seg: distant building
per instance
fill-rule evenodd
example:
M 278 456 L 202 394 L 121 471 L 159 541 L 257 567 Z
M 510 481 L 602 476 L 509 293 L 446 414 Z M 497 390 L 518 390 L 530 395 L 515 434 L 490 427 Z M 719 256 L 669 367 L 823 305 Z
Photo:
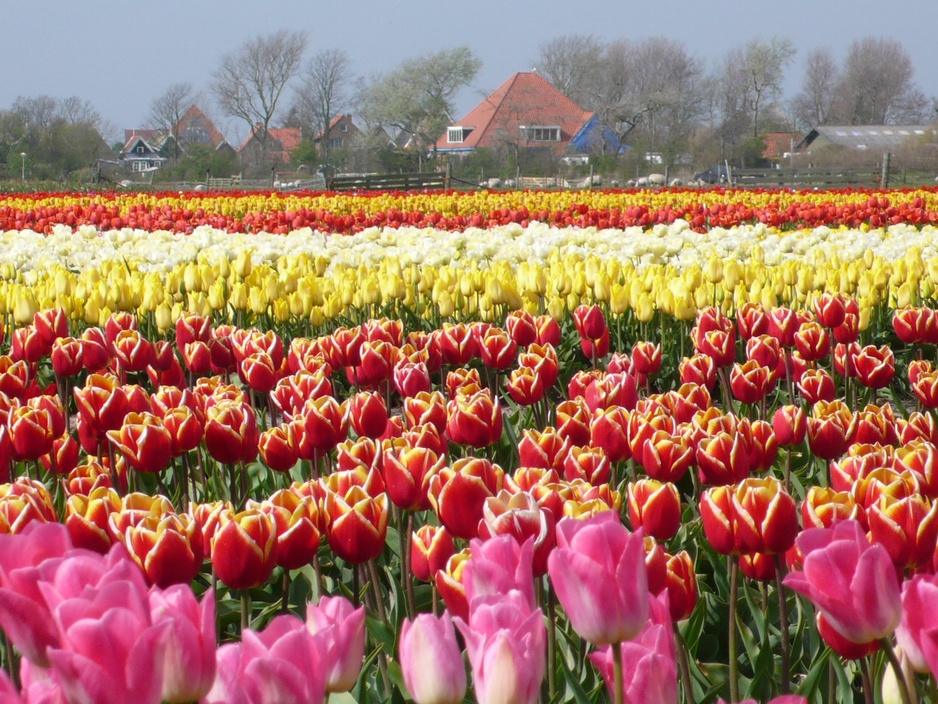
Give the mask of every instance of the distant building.
M 119 155 L 120 159 L 129 170 L 136 173 L 144 173 L 159 169 L 168 161 L 168 157 L 161 150 L 166 141 L 162 135 L 153 130 L 140 130 L 141 135 L 132 130 L 125 130 L 126 141 Z M 131 136 L 126 137 L 129 131 Z M 150 139 L 145 138 L 145 134 Z
M 329 150 L 339 150 L 348 148 L 353 140 L 361 134 L 361 130 L 355 125 L 351 114 L 341 114 L 334 117 L 327 128 L 319 133 L 313 140 L 318 145 L 322 144 L 325 140 L 328 140 L 326 144 Z
M 938 132 L 935 125 L 863 125 L 829 126 L 825 125 L 816 127 L 808 132 L 794 147 L 799 152 L 814 151 L 827 148 L 839 148 L 857 151 L 870 151 L 877 154 L 895 151 L 905 143 L 915 139 L 934 142 L 938 139 Z
M 266 164 L 273 167 L 288 164 L 293 153 L 301 141 L 301 130 L 297 128 L 269 128 L 265 138 L 262 125 L 257 125 L 247 138 L 237 150 L 243 164 L 257 167 Z
M 791 154 L 794 149 L 794 145 L 801 140 L 802 134 L 798 132 L 768 132 L 761 135 L 765 146 L 763 153 L 763 158 L 774 163 L 778 163 Z
M 614 133 L 600 123 L 596 113 L 583 109 L 544 78 L 535 72 L 519 72 L 512 76 L 457 123 L 449 126 L 435 144 L 437 152 L 444 154 L 468 153 L 480 148 L 499 148 L 509 146 L 518 148 L 547 150 L 554 156 L 595 151 L 614 153 L 621 148 Z
M 119 158 L 130 171 L 137 172 L 147 172 L 161 168 L 174 158 L 184 154 L 191 146 L 202 145 L 215 149 L 231 149 L 230 145 L 214 124 L 197 105 L 192 104 L 170 130 L 158 129 L 125 129 L 124 146 L 120 151 Z

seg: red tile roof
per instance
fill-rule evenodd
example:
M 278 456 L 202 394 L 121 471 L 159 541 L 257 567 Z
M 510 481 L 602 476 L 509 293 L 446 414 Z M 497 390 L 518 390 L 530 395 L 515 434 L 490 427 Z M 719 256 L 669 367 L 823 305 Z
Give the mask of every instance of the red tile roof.
M 282 145 L 282 150 L 289 155 L 296 149 L 300 142 L 302 137 L 300 128 L 271 128 L 268 133 Z
M 523 135 L 522 127 L 560 127 L 560 142 L 545 142 L 542 146 L 549 146 L 558 154 L 564 152 L 568 143 L 594 114 L 583 109 L 536 72 L 519 72 L 510 77 L 506 82 L 454 125 L 473 129 L 460 144 L 448 142 L 447 134 L 442 135 L 436 144 L 438 150 L 466 149 L 503 146 L 507 144 L 526 144 L 526 139 Z

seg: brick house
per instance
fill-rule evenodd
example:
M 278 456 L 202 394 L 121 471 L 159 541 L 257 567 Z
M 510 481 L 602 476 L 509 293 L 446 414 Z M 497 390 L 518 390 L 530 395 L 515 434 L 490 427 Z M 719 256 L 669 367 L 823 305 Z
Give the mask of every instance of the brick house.
M 436 151 L 443 155 L 456 155 L 468 153 L 481 148 L 502 148 L 506 147 L 547 151 L 557 158 L 566 154 L 596 151 L 615 152 L 618 148 L 618 141 L 612 131 L 602 126 L 595 112 L 585 110 L 536 72 L 519 72 L 512 76 L 457 123 L 449 126 L 435 144 Z

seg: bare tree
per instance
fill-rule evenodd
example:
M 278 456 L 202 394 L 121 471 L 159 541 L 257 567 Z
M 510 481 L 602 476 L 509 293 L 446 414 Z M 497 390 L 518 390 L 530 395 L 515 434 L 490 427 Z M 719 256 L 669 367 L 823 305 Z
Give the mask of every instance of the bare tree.
M 837 87 L 840 80 L 839 69 L 836 62 L 826 48 L 812 51 L 807 55 L 805 75 L 802 90 L 793 98 L 792 111 L 795 123 L 805 130 L 821 125 L 828 124 L 830 117 L 834 114 L 837 97 Z
M 361 98 L 363 116 L 368 124 L 394 128 L 408 135 L 421 160 L 424 150 L 434 147 L 436 141 L 447 125 L 452 122 L 453 100 L 457 91 L 474 79 L 481 67 L 481 62 L 469 47 L 457 47 L 405 61 L 389 74 L 377 77 L 364 89 Z
M 266 157 L 268 131 L 278 108 L 278 104 L 287 85 L 299 72 L 308 37 L 304 31 L 281 30 L 271 34 L 259 36 L 246 42 L 234 52 L 225 56 L 220 67 L 213 74 L 212 90 L 224 115 L 245 121 L 262 146 L 262 153 Z
M 757 40 L 750 41 L 739 55 L 742 67 L 742 74 L 745 81 L 745 98 L 748 109 L 752 116 L 753 137 L 758 137 L 760 112 L 765 108 L 766 102 L 781 96 L 785 69 L 796 52 L 791 40 L 774 37 L 769 41 Z
M 565 95 L 578 103 L 584 103 L 589 92 L 588 86 L 602 70 L 604 46 L 598 39 L 589 35 L 566 35 L 550 41 L 540 46 L 537 70 Z
M 624 39 L 612 42 L 604 48 L 601 60 L 590 74 L 585 75 L 582 80 L 583 106 L 596 112 L 601 122 L 615 130 L 619 142 L 642 142 L 649 151 L 658 152 L 664 144 L 672 157 L 681 148 L 680 143 L 686 140 L 693 122 L 701 113 L 700 70 L 681 42 L 660 38 L 650 38 L 636 44 Z
M 852 43 L 846 57 L 838 90 L 845 107 L 839 121 L 848 124 L 881 124 L 914 123 L 923 120 L 928 111 L 928 101 L 913 81 L 914 68 L 911 59 L 899 41 L 886 38 L 866 37 Z
M 173 152 L 174 160 L 178 158 L 180 151 L 180 123 L 183 116 L 192 103 L 194 96 L 192 85 L 187 82 L 173 83 L 160 95 L 151 104 L 148 122 L 153 128 L 161 130 L 164 134 L 173 137 Z
M 333 118 L 347 109 L 351 103 L 351 91 L 352 77 L 349 58 L 346 52 L 338 49 L 322 50 L 310 58 L 304 72 L 302 85 L 297 89 L 295 99 L 290 111 L 290 122 L 300 127 L 305 136 L 324 135 L 319 145 L 319 151 L 322 163 L 329 163 L 330 146 L 327 131 Z

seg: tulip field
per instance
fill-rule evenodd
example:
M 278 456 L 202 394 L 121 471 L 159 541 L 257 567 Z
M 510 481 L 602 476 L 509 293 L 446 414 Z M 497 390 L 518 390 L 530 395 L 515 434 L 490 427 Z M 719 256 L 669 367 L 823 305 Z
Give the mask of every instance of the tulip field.
M 938 697 L 938 189 L 811 191 L 667 189 L 657 191 L 278 193 L 45 193 L 0 196 L 0 701 L 25 704 L 202 702 L 212 704 L 385 702 L 431 704 L 932 702 Z

